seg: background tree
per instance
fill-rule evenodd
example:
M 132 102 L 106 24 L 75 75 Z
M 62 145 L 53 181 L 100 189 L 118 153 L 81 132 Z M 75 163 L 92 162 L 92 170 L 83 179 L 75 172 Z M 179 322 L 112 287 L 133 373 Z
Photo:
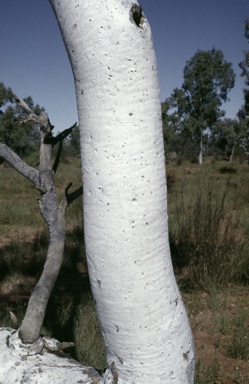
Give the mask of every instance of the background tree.
M 182 119 L 181 128 L 184 133 L 188 135 L 191 139 L 199 144 L 199 163 L 202 164 L 203 148 L 203 140 L 206 130 L 212 131 L 213 124 L 226 113 L 221 108 L 222 103 L 228 100 L 228 92 L 233 88 L 235 80 L 235 74 L 230 63 L 225 60 L 222 51 L 214 49 L 207 51 L 198 50 L 194 56 L 187 62 L 183 72 L 184 80 L 181 89 L 176 88 L 171 96 L 175 103 L 179 117 Z
M 246 88 L 243 90 L 244 94 L 244 104 L 240 110 L 238 114 L 240 120 L 244 120 L 247 124 L 249 120 L 249 68 L 249 51 L 245 51 L 244 54 L 244 59 L 239 65 L 242 70 L 241 76 L 245 78 L 245 82 Z M 249 43 L 249 20 L 248 18 L 245 22 L 245 36 Z
M 179 115 L 178 111 L 176 107 L 177 105 L 176 101 L 172 97 L 168 97 L 162 105 L 162 112 L 163 130 L 165 150 L 166 158 L 171 158 L 172 154 L 176 154 L 177 156 L 181 158 L 193 156 L 196 150 L 195 145 L 186 132 L 183 126 L 184 122 Z
M 174 106 L 171 105 L 171 98 L 167 98 L 163 104 L 162 102 L 162 111 L 163 131 L 165 150 L 166 154 L 171 151 L 177 151 L 178 154 L 180 152 L 177 150 L 181 148 L 181 139 L 179 145 L 178 144 L 179 135 L 178 135 L 180 128 L 179 129 L 180 119 L 176 111 L 172 112 L 174 113 L 169 114 L 170 109 Z
M 0 111 L 0 115 L 4 114 L 3 113 L 3 111 L 2 107 L 8 102 L 12 102 L 13 100 L 11 95 L 6 88 L 2 82 L 0 82 Z
M 64 141 L 62 159 L 66 161 L 67 159 L 71 159 L 76 157 L 80 157 L 80 142 L 79 127 L 77 124 L 72 131 Z
M 71 133 L 68 138 L 70 145 L 74 150 L 77 153 L 81 152 L 80 151 L 80 143 L 79 130 L 79 126 L 77 125 Z
M 0 141 L 7 145 L 20 156 L 26 156 L 37 150 L 37 145 L 39 144 L 40 136 L 38 125 L 31 121 L 29 121 L 25 124 L 20 123 L 27 117 L 27 113 L 19 106 L 15 99 L 14 100 L 2 82 L 0 88 Z M 30 96 L 24 99 L 24 100 L 28 107 L 38 115 L 45 111 L 45 109 L 35 104 Z
M 243 141 L 244 143 L 244 138 L 247 136 L 245 131 L 243 129 L 243 125 L 236 119 L 225 118 L 217 121 L 213 128 L 213 135 L 212 140 L 215 145 L 224 152 L 225 155 L 229 157 L 230 163 L 233 159 L 234 153 L 236 147 L 240 147 L 240 143 Z

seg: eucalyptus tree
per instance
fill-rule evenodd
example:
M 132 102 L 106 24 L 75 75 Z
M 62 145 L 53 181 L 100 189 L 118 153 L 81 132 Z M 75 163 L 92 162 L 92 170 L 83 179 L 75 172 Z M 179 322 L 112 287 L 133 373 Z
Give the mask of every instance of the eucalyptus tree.
M 166 180 L 159 85 L 156 60 L 150 26 L 141 8 L 135 0 L 50 0 L 58 21 L 74 74 L 79 119 L 84 197 L 84 228 L 89 277 L 107 353 L 108 368 L 101 378 L 90 381 L 90 373 L 85 370 L 81 382 L 124 384 L 194 383 L 194 351 L 192 335 L 186 312 L 174 275 L 169 248 Z M 65 374 L 70 371 L 68 363 L 63 365 Z M 53 383 L 62 382 L 53 376 Z M 70 381 L 74 380 L 73 372 Z
M 192 337 L 185 309 L 175 279 L 171 262 L 168 238 L 166 200 L 166 182 L 160 100 L 157 67 L 151 31 L 147 20 L 139 5 L 129 0 L 88 1 L 50 0 L 58 21 L 74 74 L 78 109 L 81 145 L 84 194 L 84 225 L 86 250 L 91 287 L 106 347 L 108 364 L 114 376 L 118 372 L 118 383 L 171 383 L 175 381 L 189 383 L 193 381 L 193 369 L 194 355 Z
M 0 86 L 0 108 L 2 108 L 7 102 L 12 102 L 12 97 L 10 93 L 9 93 L 7 89 L 1 81 Z M 1 109 L 0 110 L 0 115 L 4 114 L 3 113 L 3 110 Z
M 244 134 L 240 141 L 240 147 L 243 151 L 246 156 L 248 156 L 249 154 L 249 51 L 244 51 L 244 60 L 238 64 L 242 70 L 241 75 L 245 80 L 245 88 L 243 89 L 244 97 L 244 103 L 241 108 L 238 112 L 238 117 L 240 121 L 240 123 L 243 128 Z M 249 43 L 249 19 L 245 19 L 245 36 Z
M 183 73 L 184 81 L 180 89 L 174 89 L 171 98 L 175 101 L 178 113 L 183 122 L 182 126 L 182 130 L 188 133 L 192 140 L 198 142 L 199 146 L 199 163 L 202 164 L 203 150 L 203 136 L 206 130 L 211 131 L 214 123 L 226 113 L 221 109 L 222 103 L 228 101 L 228 92 L 233 88 L 235 81 L 235 74 L 230 63 L 225 60 L 222 51 L 214 48 L 208 51 L 198 50 L 192 58 L 185 65 Z
M 213 132 L 213 142 L 222 150 L 229 156 L 229 161 L 232 162 L 234 154 L 235 148 L 240 146 L 245 141 L 246 133 L 244 128 L 242 124 L 236 119 L 225 118 L 220 120 L 214 125 Z
M 36 150 L 37 146 L 39 143 L 39 127 L 33 122 L 29 121 L 25 124 L 21 124 L 21 121 L 27 117 L 27 113 L 21 108 L 3 83 L 0 83 L 0 141 L 7 145 L 20 156 L 27 155 Z M 30 96 L 24 99 L 27 106 L 39 115 L 46 110 L 37 104 L 35 105 L 33 100 Z
M 242 70 L 241 76 L 245 78 L 245 83 L 246 87 L 243 92 L 244 92 L 244 104 L 238 113 L 240 120 L 249 120 L 249 51 L 245 51 L 244 54 L 244 59 L 239 65 Z M 248 18 L 245 22 L 245 36 L 249 43 L 249 20 Z
M 165 152 L 166 154 L 171 151 L 175 151 L 176 153 L 180 155 L 182 154 L 184 139 L 181 133 L 181 129 L 180 127 L 181 123 L 181 119 L 180 119 L 176 109 L 170 113 L 171 110 L 174 106 L 171 98 L 167 98 L 162 104 L 162 114 L 163 130 L 163 134 L 165 146 Z

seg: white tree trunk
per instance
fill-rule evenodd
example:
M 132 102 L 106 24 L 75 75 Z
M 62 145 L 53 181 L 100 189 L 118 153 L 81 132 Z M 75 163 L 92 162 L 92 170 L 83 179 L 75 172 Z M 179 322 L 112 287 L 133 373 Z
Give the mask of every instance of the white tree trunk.
M 232 162 L 233 161 L 234 151 L 235 149 L 235 145 L 233 144 L 231 151 L 231 153 L 229 157 L 229 162 Z
M 202 165 L 203 161 L 203 144 L 202 135 L 202 131 L 201 131 L 200 146 L 199 151 L 199 155 L 198 159 L 199 161 L 199 165 Z
M 59 357 L 54 351 L 48 350 L 45 346 L 41 347 L 45 343 L 45 339 L 39 339 L 36 344 L 23 344 L 18 336 L 18 332 L 5 328 L 0 328 L 0 384 L 17 384 L 21 383 L 38 384 L 74 384 L 78 383 L 91 384 L 102 384 L 106 383 L 100 377 L 97 371 L 89 367 L 84 367 L 78 362 L 67 357 Z M 51 348 L 56 350 L 57 340 L 47 339 L 46 343 L 49 343 Z M 42 348 L 42 353 L 37 353 L 37 349 Z
M 159 90 L 156 61 L 151 33 L 147 20 L 141 16 L 139 9 L 131 0 L 50 0 L 58 20 L 73 69 L 75 81 L 80 125 L 84 192 L 84 212 L 85 240 L 91 285 L 106 346 L 109 368 L 102 378 L 93 370 L 51 354 L 51 346 L 45 346 L 50 342 L 57 348 L 58 342 L 39 339 L 35 344 L 23 345 L 16 332 L 0 328 L 0 383 L 10 384 L 21 381 L 32 383 L 101 383 L 126 384 L 193 383 L 194 369 L 194 351 L 192 335 L 185 309 L 174 276 L 170 255 L 167 224 L 166 181 Z
M 193 383 L 194 351 L 191 331 L 185 309 L 173 273 L 168 240 L 165 166 L 157 67 L 150 27 L 146 19 L 142 18 L 139 26 L 134 22 L 131 10 L 134 0 L 50 0 L 56 14 L 71 63 L 75 81 L 81 138 L 84 196 L 84 227 L 89 276 L 107 352 L 108 363 L 118 377 L 118 384 Z

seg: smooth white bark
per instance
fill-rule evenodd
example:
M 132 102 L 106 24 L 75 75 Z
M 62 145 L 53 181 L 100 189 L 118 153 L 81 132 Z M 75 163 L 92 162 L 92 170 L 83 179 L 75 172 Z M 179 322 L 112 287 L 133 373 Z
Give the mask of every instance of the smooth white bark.
M 84 193 L 84 218 L 85 238 L 89 275 L 107 351 L 108 365 L 115 363 L 119 384 L 193 383 L 194 351 L 191 332 L 186 313 L 174 276 L 171 262 L 168 237 L 166 201 L 166 183 L 159 89 L 157 67 L 150 27 L 146 19 L 139 28 L 134 22 L 130 12 L 133 2 L 129 0 L 51 0 L 65 43 L 74 73 L 80 126 Z
M 232 162 L 234 154 L 235 146 L 235 144 L 232 145 L 231 153 L 229 157 L 229 162 Z
M 35 354 L 35 345 L 24 345 L 19 338 L 18 334 L 15 330 L 11 330 L 7 328 L 0 328 L 0 384 L 7 384 L 28 383 L 37 384 L 59 384 L 78 383 L 91 384 L 95 383 L 102 384 L 104 383 L 97 372 L 92 368 L 84 367 L 74 360 L 64 357 L 60 357 L 54 353 L 50 352 L 44 347 L 41 354 Z M 55 340 L 49 340 L 51 344 L 56 345 L 57 341 Z M 40 339 L 37 343 L 41 344 L 45 340 Z
M 200 143 L 199 154 L 198 161 L 199 159 L 199 164 L 202 165 L 203 161 L 203 143 L 202 134 L 202 130 L 201 132 Z

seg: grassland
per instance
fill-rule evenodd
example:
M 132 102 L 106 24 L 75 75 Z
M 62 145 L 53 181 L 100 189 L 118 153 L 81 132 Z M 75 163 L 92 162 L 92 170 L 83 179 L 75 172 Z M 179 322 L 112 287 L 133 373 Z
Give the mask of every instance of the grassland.
M 194 335 L 196 347 L 197 363 L 195 384 L 242 384 L 249 383 L 249 209 L 249 166 L 207 159 L 201 167 L 186 161 L 182 163 L 170 162 L 167 166 L 169 228 L 172 257 L 176 275 L 186 305 Z M 0 166 L 0 324 L 5 326 L 10 325 L 9 311 L 14 312 L 20 322 L 31 291 L 41 272 L 46 255 L 47 245 L 47 237 L 36 199 L 39 195 L 31 184 L 9 167 Z M 104 349 L 90 292 L 84 251 L 82 217 L 82 205 L 80 199 L 69 207 L 67 214 L 67 236 L 64 263 L 49 304 L 43 330 L 44 334 L 52 335 L 63 341 L 75 341 L 75 347 L 71 354 L 85 364 L 92 365 L 101 369 L 106 366 Z M 69 160 L 60 167 L 56 177 L 57 189 L 61 195 L 69 182 L 73 181 L 77 188 L 81 183 L 80 159 Z

